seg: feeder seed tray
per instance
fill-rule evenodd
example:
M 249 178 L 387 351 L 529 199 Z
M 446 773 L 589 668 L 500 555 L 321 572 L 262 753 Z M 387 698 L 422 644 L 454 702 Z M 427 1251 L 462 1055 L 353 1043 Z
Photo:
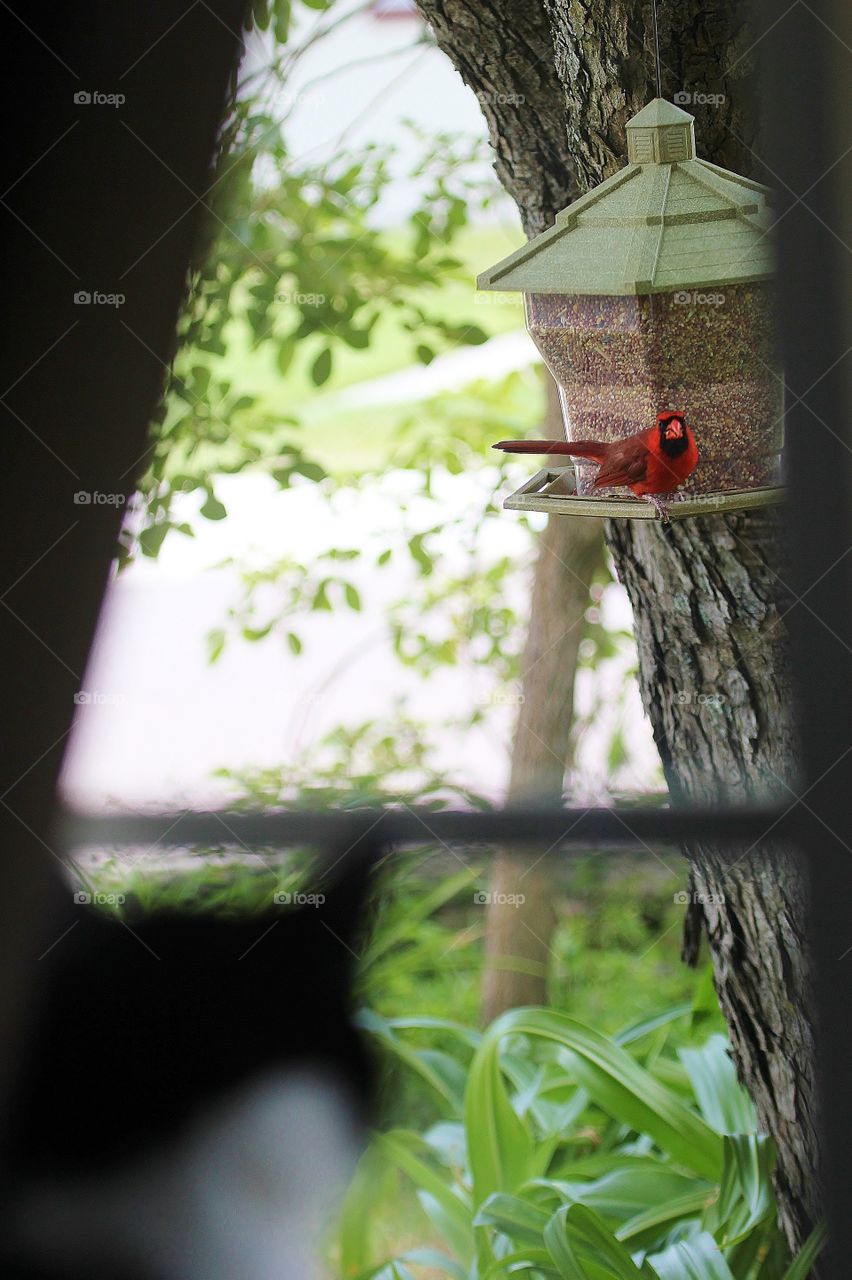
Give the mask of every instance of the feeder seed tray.
M 661 520 L 653 504 L 639 498 L 580 495 L 576 493 L 574 469 L 569 466 L 560 468 L 550 467 L 541 470 L 502 503 L 505 510 L 537 511 L 553 514 L 588 516 L 600 518 L 621 518 Z M 676 495 L 666 503 L 671 520 L 697 516 L 718 514 L 780 504 L 785 500 L 785 489 L 781 486 L 767 487 L 680 497 Z

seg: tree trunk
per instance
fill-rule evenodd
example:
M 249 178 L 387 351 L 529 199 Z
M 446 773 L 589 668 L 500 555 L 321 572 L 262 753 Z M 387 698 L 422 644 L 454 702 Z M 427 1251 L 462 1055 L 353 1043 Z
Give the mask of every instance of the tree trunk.
M 676 522 L 668 538 L 656 527 L 640 528 L 640 522 L 608 522 L 607 535 L 634 607 L 642 692 L 673 799 L 699 803 L 746 802 L 783 789 L 790 780 L 794 746 L 789 716 L 791 694 L 782 623 L 785 606 L 772 565 L 781 563 L 778 523 L 775 513 L 757 512 Z M 805 923 L 806 889 L 794 856 L 768 839 L 749 849 L 692 848 L 684 953 L 689 962 L 696 958 L 699 928 L 707 930 L 720 1004 L 727 1021 L 739 1074 L 756 1104 L 762 1128 L 774 1135 L 779 1149 L 776 1184 L 781 1222 L 792 1245 L 800 1244 L 820 1210 L 817 1187 L 816 1087 Z
M 574 684 L 591 582 L 603 561 L 602 521 L 594 520 L 572 521 L 550 518 L 539 540 L 530 607 L 530 618 L 522 665 L 522 696 L 515 732 L 507 799 L 516 802 L 561 802 L 573 720 Z M 483 1018 L 486 1024 L 507 1008 L 546 1003 L 548 959 L 556 920 L 553 908 L 552 875 L 545 859 L 531 865 L 529 855 L 501 849 L 492 865 L 486 933 L 486 964 L 483 989 Z M 544 430 L 547 438 L 562 438 L 561 418 L 555 385 L 548 374 L 548 409 Z
M 677 522 L 668 539 L 656 525 L 626 521 L 608 527 L 609 542 L 634 608 L 643 696 L 674 800 L 763 798 L 788 786 L 794 773 L 794 744 L 788 717 L 790 701 L 782 604 L 776 599 L 783 574 L 776 517 L 764 512 Z M 518 204 L 530 235 L 551 223 L 558 208 L 614 171 L 625 161 L 625 121 L 654 96 L 650 7 L 628 0 L 418 0 L 440 43 L 483 103 L 502 182 Z M 776 1182 L 782 1226 L 796 1249 L 819 1210 L 816 1098 L 808 956 L 804 936 L 805 888 L 789 853 L 761 841 L 754 849 L 733 851 L 702 846 L 690 850 L 694 896 L 687 915 L 687 952 L 694 956 L 697 926 L 707 931 L 721 1005 L 727 1019 L 739 1074 L 755 1099 L 762 1127 L 775 1137 L 779 1152 Z M 664 93 L 724 94 L 723 104 L 692 107 L 701 156 L 747 175 L 755 174 L 758 128 L 748 100 L 751 36 L 740 5 L 726 0 L 708 10 L 701 0 L 674 0 L 660 9 L 660 33 Z

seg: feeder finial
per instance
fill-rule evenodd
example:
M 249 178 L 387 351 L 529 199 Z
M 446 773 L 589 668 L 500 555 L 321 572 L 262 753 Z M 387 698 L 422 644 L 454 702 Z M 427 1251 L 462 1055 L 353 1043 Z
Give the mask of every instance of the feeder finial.
M 668 164 L 695 159 L 694 117 L 674 104 L 662 98 L 655 98 L 627 122 L 628 160 L 635 164 Z

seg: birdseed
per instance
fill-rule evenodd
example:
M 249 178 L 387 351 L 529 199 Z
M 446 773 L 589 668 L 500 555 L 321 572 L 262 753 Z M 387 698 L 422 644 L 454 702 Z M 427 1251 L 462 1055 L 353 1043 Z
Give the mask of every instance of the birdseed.
M 618 440 L 650 427 L 661 409 L 680 410 L 695 433 L 700 458 L 695 471 L 680 489 L 685 493 L 701 494 L 726 490 L 751 489 L 779 483 L 784 383 L 776 367 L 771 288 L 766 282 L 697 291 L 634 296 L 527 295 L 527 324 L 532 337 L 559 387 L 567 439 Z M 597 464 L 575 461 L 578 494 L 590 493 Z M 619 494 L 618 488 L 595 492 Z

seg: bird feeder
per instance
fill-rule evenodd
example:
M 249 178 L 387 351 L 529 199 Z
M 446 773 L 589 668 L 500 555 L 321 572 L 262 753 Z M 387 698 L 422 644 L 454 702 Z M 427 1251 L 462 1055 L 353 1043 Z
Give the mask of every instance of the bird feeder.
M 673 104 L 657 97 L 627 123 L 628 164 L 557 215 L 555 225 L 479 276 L 478 289 L 524 293 L 528 329 L 558 387 L 566 439 L 615 441 L 650 428 L 661 410 L 677 410 L 693 428 L 700 462 L 670 507 L 671 516 L 737 510 L 779 501 L 784 383 L 776 367 L 772 307 L 769 191 L 763 185 L 695 157 L 694 117 Z M 547 468 L 506 501 L 506 506 L 591 515 L 655 517 L 654 508 L 617 490 L 590 490 L 598 467 L 578 459 L 572 469 Z

